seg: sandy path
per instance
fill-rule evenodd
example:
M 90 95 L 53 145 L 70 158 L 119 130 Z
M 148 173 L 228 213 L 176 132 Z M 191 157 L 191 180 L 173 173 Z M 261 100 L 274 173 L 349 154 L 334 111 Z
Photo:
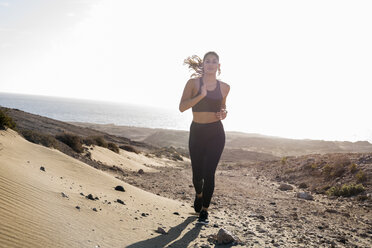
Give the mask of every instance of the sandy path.
M 149 193 L 125 183 L 106 173 L 93 168 L 60 152 L 27 142 L 13 131 L 0 131 L 0 247 L 123 247 L 128 246 L 137 247 L 144 242 L 150 242 L 156 247 L 160 247 L 166 242 L 170 242 L 176 238 L 173 231 L 173 239 L 167 241 L 157 236 L 163 236 L 153 231 L 160 226 L 167 231 L 172 227 L 192 222 L 195 218 L 190 216 L 189 209 L 180 202 L 162 197 Z M 86 195 L 91 194 L 100 200 L 88 200 L 79 193 Z M 122 185 L 127 192 L 113 190 L 116 185 Z M 120 198 L 126 205 L 114 202 Z M 41 166 L 45 167 L 45 171 L 40 170 Z M 68 196 L 63 198 L 62 192 Z M 173 214 L 178 211 L 179 215 Z

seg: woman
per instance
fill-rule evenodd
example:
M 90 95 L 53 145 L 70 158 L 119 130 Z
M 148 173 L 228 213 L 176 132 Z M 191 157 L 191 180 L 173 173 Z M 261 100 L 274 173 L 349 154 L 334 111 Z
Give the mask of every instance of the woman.
M 193 183 L 196 193 L 194 204 L 194 209 L 199 215 L 198 223 L 208 224 L 208 209 L 213 194 L 215 182 L 215 172 L 225 144 L 225 135 L 223 126 L 221 120 L 225 119 L 227 114 L 226 107 L 226 98 L 230 89 L 229 85 L 216 79 L 217 70 L 220 75 L 219 56 L 214 52 L 209 52 L 204 55 L 203 60 L 194 55 L 183 62 L 196 71 L 191 77 L 197 76 L 188 80 L 184 89 L 180 104 L 178 109 L 182 112 L 192 107 L 193 119 L 190 127 L 189 142 L 189 150 L 193 175 Z

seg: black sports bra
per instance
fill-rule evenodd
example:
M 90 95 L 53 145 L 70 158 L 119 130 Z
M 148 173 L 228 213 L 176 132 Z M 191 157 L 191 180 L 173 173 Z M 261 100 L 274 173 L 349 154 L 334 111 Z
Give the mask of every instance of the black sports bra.
M 195 112 L 218 112 L 221 110 L 222 98 L 223 100 L 222 94 L 220 88 L 220 83 L 217 79 L 217 84 L 216 88 L 212 91 L 207 91 L 207 95 L 205 97 L 192 107 L 192 111 Z M 201 92 L 201 88 L 203 84 L 203 81 L 201 76 L 200 79 L 200 87 L 198 91 L 198 96 Z

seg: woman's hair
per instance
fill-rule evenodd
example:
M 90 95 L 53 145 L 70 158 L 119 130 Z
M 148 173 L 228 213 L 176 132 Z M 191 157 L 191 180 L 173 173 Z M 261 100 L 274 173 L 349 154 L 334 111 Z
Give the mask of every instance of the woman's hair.
M 194 77 L 202 76 L 203 74 L 203 62 L 207 56 L 211 54 L 212 55 L 216 56 L 218 61 L 219 61 L 219 57 L 216 52 L 212 51 L 211 51 L 209 52 L 208 52 L 204 55 L 203 60 L 198 56 L 197 55 L 193 55 L 184 60 L 184 65 L 188 65 L 189 69 L 194 71 L 196 72 L 191 75 L 191 78 Z M 221 71 L 222 70 L 218 69 L 218 75 L 220 75 Z

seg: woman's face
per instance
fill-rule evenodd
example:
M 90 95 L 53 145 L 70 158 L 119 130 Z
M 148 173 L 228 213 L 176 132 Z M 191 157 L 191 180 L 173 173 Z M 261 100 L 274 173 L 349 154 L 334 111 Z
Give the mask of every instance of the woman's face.
M 204 73 L 209 74 L 216 74 L 216 73 L 220 66 L 219 62 L 216 56 L 212 54 L 208 54 L 205 58 L 203 62 L 203 65 Z

